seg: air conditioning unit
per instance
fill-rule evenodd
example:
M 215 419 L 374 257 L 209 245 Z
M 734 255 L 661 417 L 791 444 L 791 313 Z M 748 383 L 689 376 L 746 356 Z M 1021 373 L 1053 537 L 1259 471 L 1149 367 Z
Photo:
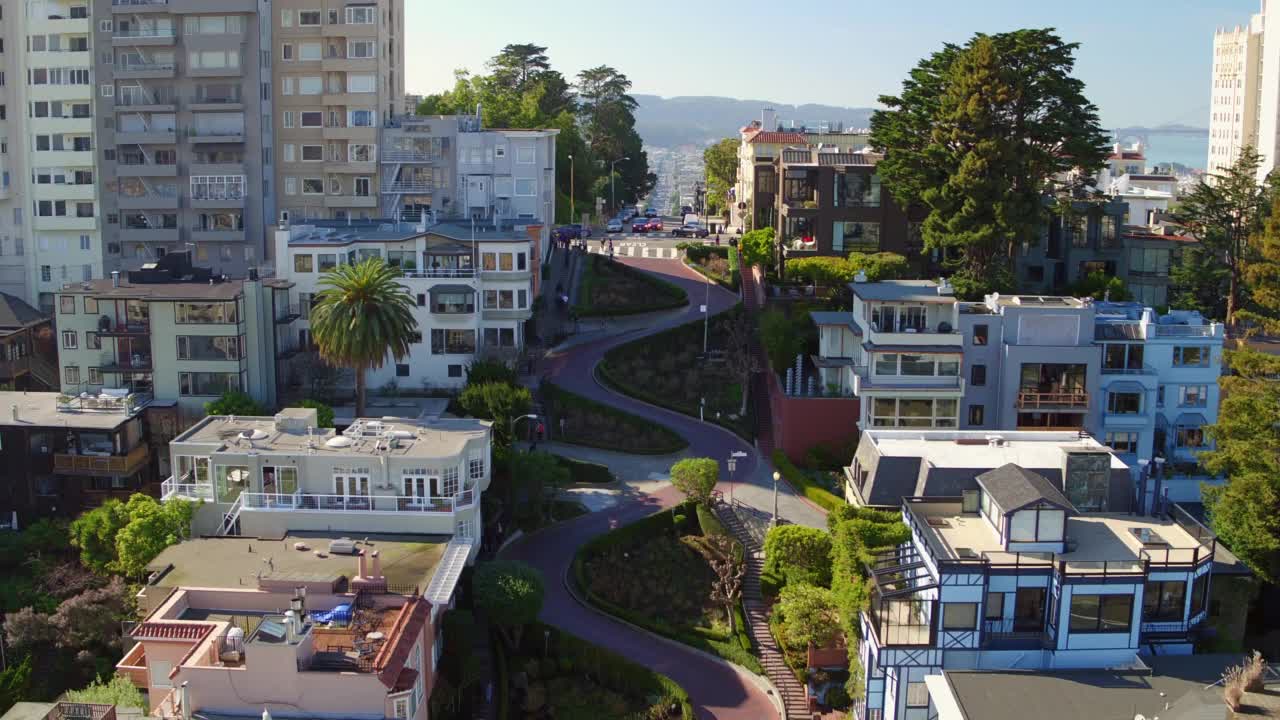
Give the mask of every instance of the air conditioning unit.
M 334 554 L 353 555 L 357 554 L 356 544 L 354 540 L 345 537 L 337 539 L 331 541 L 329 545 L 329 553 Z
M 287 210 L 282 210 L 279 214 L 279 229 L 287 229 L 290 221 L 290 212 Z

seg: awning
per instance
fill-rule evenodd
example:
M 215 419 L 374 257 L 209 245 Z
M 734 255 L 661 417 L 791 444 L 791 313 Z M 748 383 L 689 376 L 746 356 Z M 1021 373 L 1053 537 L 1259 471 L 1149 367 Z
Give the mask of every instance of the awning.
M 454 284 L 441 284 L 430 287 L 428 292 L 433 295 L 440 293 L 474 293 L 476 289 L 468 285 Z
M 447 606 L 453 594 L 462 571 L 465 567 L 474 544 L 474 540 L 455 536 L 448 544 L 424 595 L 427 600 L 435 607 Z
M 1208 424 L 1207 420 L 1203 414 L 1199 413 L 1182 413 L 1175 420 L 1174 425 L 1180 427 L 1196 427 Z
M 1145 393 L 1147 389 L 1140 383 L 1132 380 L 1122 380 L 1113 382 L 1105 386 L 1105 390 L 1109 392 L 1140 393 Z

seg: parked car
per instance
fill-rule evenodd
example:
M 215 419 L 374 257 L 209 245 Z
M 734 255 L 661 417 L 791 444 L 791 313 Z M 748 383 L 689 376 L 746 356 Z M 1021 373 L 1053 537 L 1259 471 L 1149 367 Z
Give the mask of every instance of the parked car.
M 689 205 L 685 205 L 681 207 L 680 213 L 682 216 L 694 213 L 693 207 Z
M 563 242 L 577 240 L 581 232 L 570 225 L 556 227 L 552 232 L 553 239 Z
M 658 213 L 656 209 L 650 207 L 645 209 L 644 214 L 645 218 L 654 218 L 658 217 Z
M 645 226 L 647 231 L 654 231 L 661 232 L 663 229 L 663 223 L 661 218 L 654 217 L 649 219 Z
M 696 224 L 687 223 L 672 230 L 673 237 L 682 237 L 705 238 L 710 234 L 706 227 Z
M 633 221 L 631 228 L 632 232 L 639 233 L 647 232 L 649 223 L 649 220 L 644 218 L 638 218 Z
M 608 221 L 605 229 L 607 233 L 619 233 L 623 231 L 623 225 L 622 220 L 615 218 Z
M 589 226 L 585 227 L 581 224 L 576 223 L 569 226 L 577 231 L 577 234 L 574 239 L 588 238 L 592 237 L 592 232 Z

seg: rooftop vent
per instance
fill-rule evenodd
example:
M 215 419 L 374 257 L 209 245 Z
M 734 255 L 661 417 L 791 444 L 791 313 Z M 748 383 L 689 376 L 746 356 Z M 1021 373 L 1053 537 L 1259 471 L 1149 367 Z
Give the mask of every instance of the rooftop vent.
M 355 541 L 350 538 L 344 537 L 338 539 L 332 540 L 329 545 L 329 553 L 334 554 L 355 555 L 357 551 Z
M 980 556 L 971 548 L 965 547 L 956 547 L 955 552 L 957 557 L 963 559 L 975 559 Z
M 325 446 L 331 448 L 344 448 L 349 447 L 354 443 L 350 438 L 342 436 L 336 436 L 325 441 Z
M 929 526 L 933 528 L 950 528 L 951 524 L 948 519 L 941 517 L 927 517 L 926 521 Z

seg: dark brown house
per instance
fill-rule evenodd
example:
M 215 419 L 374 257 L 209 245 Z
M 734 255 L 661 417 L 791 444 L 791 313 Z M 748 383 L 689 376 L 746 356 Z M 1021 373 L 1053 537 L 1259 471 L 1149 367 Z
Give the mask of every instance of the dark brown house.
M 883 189 L 874 168 L 882 156 L 868 152 L 844 152 L 818 146 L 809 148 L 785 148 L 775 162 L 777 189 L 775 196 L 774 227 L 783 259 L 819 256 L 844 256 L 851 252 L 895 252 L 923 264 L 921 226 L 923 212 L 905 212 L 893 199 L 887 189 Z
M 0 386 L 18 390 L 46 390 L 58 388 L 60 383 L 56 362 L 56 346 L 50 317 L 15 296 L 0 292 Z

